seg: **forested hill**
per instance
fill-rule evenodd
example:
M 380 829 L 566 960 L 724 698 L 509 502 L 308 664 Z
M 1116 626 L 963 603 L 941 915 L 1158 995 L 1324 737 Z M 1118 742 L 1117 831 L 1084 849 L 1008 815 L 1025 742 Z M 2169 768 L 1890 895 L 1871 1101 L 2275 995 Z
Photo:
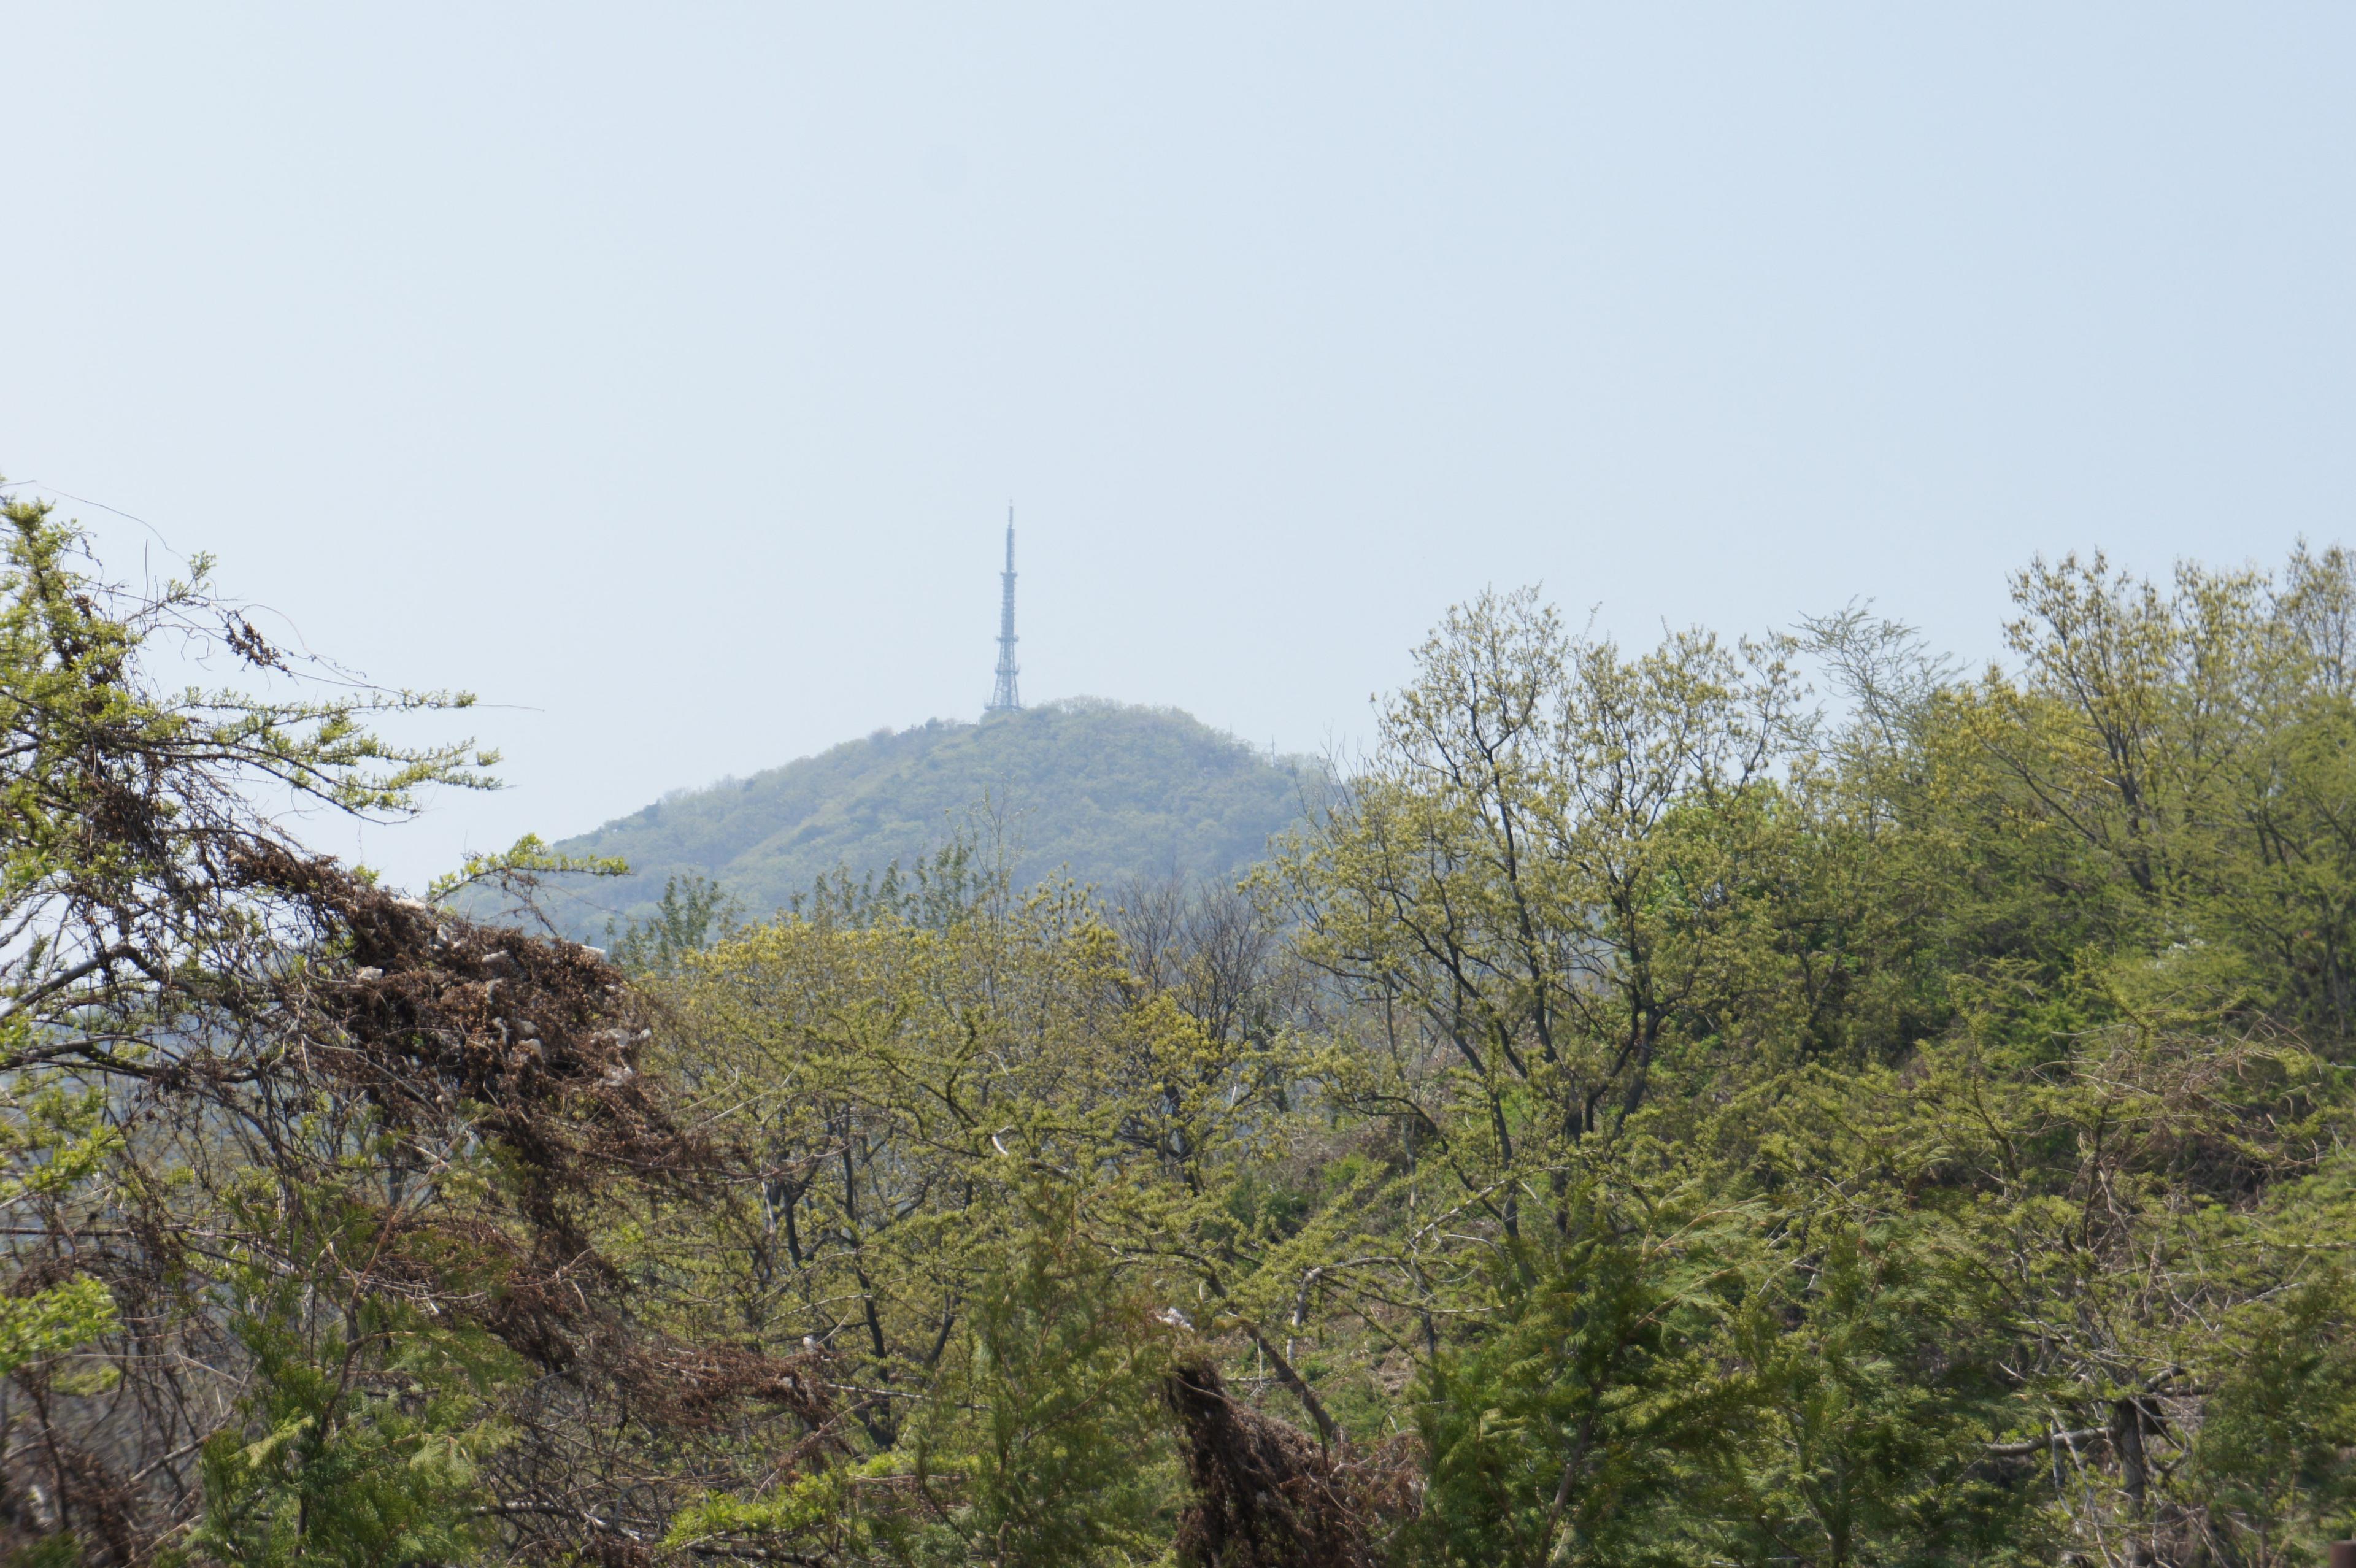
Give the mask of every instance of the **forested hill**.
M 184 688 L 159 631 L 299 681 L 229 603 L 179 582 L 154 602 L 112 588 L 43 506 L 0 504 L 0 921 L 29 938 L 0 946 L 0 1185 L 16 1197 L 1 1257 L 0 1568 L 359 1564 L 1076 1568 L 1076 1564 L 1820 1568 L 2308 1568 L 2356 1515 L 2356 554 L 2298 549 L 2276 571 L 2181 565 L 2160 583 L 2071 557 L 2016 575 L 2006 667 L 1960 680 L 1914 631 L 1855 607 L 1803 628 L 1847 718 L 1815 715 L 1782 659 L 1687 632 L 1639 649 L 1576 635 L 1535 592 L 1488 592 L 1451 611 L 1375 717 L 1383 739 L 1269 869 L 1278 901 L 1164 885 L 1081 920 L 1061 901 L 857 898 L 713 934 L 701 891 L 606 957 L 448 907 L 546 867 L 529 843 L 416 900 L 320 857 L 279 821 L 289 782 L 350 813 L 403 815 L 424 786 L 481 784 L 469 744 L 403 747 L 361 727 L 421 701 L 326 674 L 297 699 Z M 1229 869 L 1289 813 L 1295 779 L 1182 716 L 1090 705 L 881 736 L 621 822 L 574 845 L 719 874 L 772 902 L 830 862 L 916 854 L 981 793 L 1003 794 L 1030 872 Z
M 991 717 L 978 724 L 937 720 L 849 742 L 744 779 L 679 793 L 554 848 L 566 854 L 622 857 L 633 869 L 628 879 L 595 881 L 553 898 L 551 913 L 575 934 L 594 938 L 612 915 L 644 916 L 674 874 L 695 872 L 720 881 L 752 916 L 765 915 L 809 888 L 818 876 L 847 865 L 856 875 L 914 860 L 975 822 L 985 799 L 1001 827 L 1019 886 L 1062 871 L 1103 886 L 1134 875 L 1219 878 L 1251 863 L 1301 809 L 1301 762 L 1271 758 L 1178 710 L 1080 699 Z

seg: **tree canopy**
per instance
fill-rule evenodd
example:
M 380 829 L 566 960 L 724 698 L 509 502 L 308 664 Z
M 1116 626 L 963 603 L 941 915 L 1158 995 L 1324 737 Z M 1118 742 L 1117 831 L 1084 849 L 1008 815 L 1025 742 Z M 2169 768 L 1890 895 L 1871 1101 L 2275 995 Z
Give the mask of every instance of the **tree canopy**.
M 2034 563 L 2016 578 L 2007 663 L 1965 674 L 1865 607 L 1748 642 L 1678 632 L 1644 649 L 1573 635 L 1535 592 L 1491 593 L 1449 613 L 1380 714 L 1380 742 L 1243 877 L 1032 885 L 969 841 L 884 878 L 818 876 L 774 919 L 680 878 L 611 952 L 455 912 L 605 865 L 526 841 L 411 898 L 306 851 L 275 815 L 290 797 L 381 817 L 491 765 L 469 745 L 394 748 L 373 718 L 466 700 L 315 681 L 198 576 L 145 594 L 112 587 L 44 507 L 11 500 L 0 596 L 0 785 L 7 791 L 0 976 L 0 1551 L 8 1562 L 1321 1565 L 2307 1563 L 2356 1524 L 2356 1274 L 2351 1274 L 2351 1006 L 2356 1003 L 2356 564 L 2337 549 L 2147 582 L 2097 558 Z M 165 636 L 240 661 L 253 692 L 166 691 L 154 672 Z

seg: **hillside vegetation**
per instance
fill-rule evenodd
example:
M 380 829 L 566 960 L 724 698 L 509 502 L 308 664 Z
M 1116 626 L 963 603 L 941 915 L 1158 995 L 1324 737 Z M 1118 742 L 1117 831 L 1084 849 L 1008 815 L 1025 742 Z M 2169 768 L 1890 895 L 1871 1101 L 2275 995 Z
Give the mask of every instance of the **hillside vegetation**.
M 669 879 L 686 872 L 715 880 L 748 912 L 763 915 L 808 892 L 818 877 L 846 867 L 857 877 L 915 862 L 957 834 L 1001 837 L 1017 888 L 1059 873 L 1103 886 L 1137 877 L 1221 880 L 1252 862 L 1301 810 L 1304 761 L 1270 758 L 1179 711 L 1080 699 L 965 724 L 935 720 L 896 732 L 886 730 L 747 778 L 682 792 L 554 847 L 560 854 L 624 859 L 633 873 L 552 898 L 552 913 L 572 933 L 588 937 L 612 917 L 646 918 Z
M 2356 558 L 2302 549 L 2273 572 L 2186 568 L 2158 583 L 2073 558 L 2016 577 L 2009 663 L 1962 679 L 1905 627 L 1853 613 L 1734 645 L 1693 630 L 1637 648 L 1572 635 L 1535 592 L 1490 593 L 1448 613 L 1378 716 L 1375 747 L 1242 886 L 1162 881 L 1108 901 L 946 861 L 919 894 L 840 885 L 771 920 L 669 923 L 610 954 L 455 913 L 471 887 L 516 895 L 564 865 L 530 839 L 409 898 L 304 848 L 272 805 L 401 816 L 424 787 L 487 784 L 470 744 L 401 749 L 371 735 L 374 718 L 466 699 L 363 689 L 267 643 L 198 582 L 113 592 L 41 505 L 0 508 L 0 1568 L 788 1564 L 821 1568 L 2305 1568 L 2356 1518 Z M 1249 854 L 1205 823 L 1282 774 L 1174 716 L 1084 707 L 872 741 L 805 764 L 873 787 L 812 792 L 813 867 L 1007 779 L 1080 781 L 1034 824 L 1155 819 L 1177 853 Z M 259 693 L 166 687 L 142 645 L 211 637 Z M 1820 711 L 1803 669 L 1846 699 Z

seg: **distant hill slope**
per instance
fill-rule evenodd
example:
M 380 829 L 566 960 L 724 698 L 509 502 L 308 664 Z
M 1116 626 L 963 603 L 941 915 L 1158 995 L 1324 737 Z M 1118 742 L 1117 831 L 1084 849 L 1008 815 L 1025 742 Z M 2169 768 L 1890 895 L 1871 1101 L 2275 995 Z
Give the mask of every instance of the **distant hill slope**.
M 715 879 L 738 897 L 748 915 L 766 915 L 840 865 L 862 873 L 911 861 L 947 840 L 987 797 L 1001 821 L 1019 886 L 1064 871 L 1085 882 L 1109 885 L 1132 875 L 1228 876 L 1259 859 L 1270 836 L 1297 818 L 1305 762 L 1270 758 L 1181 712 L 1082 699 L 988 718 L 978 725 L 937 720 L 896 732 L 884 731 L 748 778 L 672 794 L 639 811 L 554 847 L 562 853 L 623 857 L 634 869 L 629 879 L 591 883 L 556 900 L 551 912 L 572 933 L 594 941 L 611 914 L 644 916 L 670 876 L 690 870 Z

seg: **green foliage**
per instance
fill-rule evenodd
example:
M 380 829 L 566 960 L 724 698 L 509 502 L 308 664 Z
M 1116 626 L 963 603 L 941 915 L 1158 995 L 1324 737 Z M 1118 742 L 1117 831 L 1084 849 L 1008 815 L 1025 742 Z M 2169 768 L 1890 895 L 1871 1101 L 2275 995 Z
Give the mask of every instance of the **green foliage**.
M 676 974 L 687 957 L 726 937 L 741 921 L 740 902 L 710 880 L 691 872 L 667 878 L 662 896 L 651 915 L 624 923 L 609 921 L 605 933 L 610 955 L 620 967 L 632 974 Z
M 0 783 L 15 821 L 0 894 L 15 898 L 76 857 L 89 869 L 120 862 L 125 847 L 85 835 L 101 803 L 101 780 L 82 767 L 94 742 L 104 752 L 210 765 L 262 779 L 331 807 L 369 815 L 405 815 L 427 784 L 485 787 L 497 757 L 465 741 L 422 748 L 395 746 L 367 728 L 376 715 L 468 707 L 466 693 L 384 691 L 364 687 L 334 696 L 274 696 L 193 688 L 169 695 L 143 690 L 128 677 L 146 640 L 161 634 L 214 637 L 263 676 L 293 673 L 288 655 L 265 642 L 241 613 L 212 597 L 209 558 L 192 560 L 187 579 L 171 581 L 152 599 L 129 604 L 91 580 L 79 529 L 53 519 L 48 502 L 0 496 L 5 528 L 5 573 L 0 573 L 0 667 L 9 675 L 0 699 L 0 733 L 9 737 Z
M 342 1322 L 307 1325 L 294 1290 L 256 1281 L 256 1296 L 236 1321 L 237 1334 L 253 1358 L 253 1389 L 241 1401 L 237 1424 L 213 1435 L 202 1449 L 205 1514 L 190 1538 L 195 1548 L 240 1565 L 334 1563 L 363 1568 L 475 1561 L 492 1538 L 477 1485 L 478 1463 L 505 1435 L 484 1400 L 506 1360 L 480 1332 L 455 1331 L 422 1314 L 380 1299 L 356 1300 Z
M 1013 903 L 988 895 L 952 920 L 916 923 L 895 904 L 831 902 L 806 916 L 752 927 L 686 960 L 663 992 L 673 1020 L 663 1064 L 691 1084 L 771 1174 L 739 1211 L 690 1215 L 643 1240 L 645 1255 L 721 1322 L 775 1348 L 820 1343 L 849 1384 L 877 1392 L 845 1410 L 841 1435 L 866 1460 L 898 1456 L 898 1469 L 863 1471 L 855 1488 L 861 1545 L 836 1544 L 845 1561 L 890 1561 L 889 1551 L 1038 1563 L 1152 1561 L 1174 1508 L 1175 1470 L 1154 1394 L 1173 1330 L 1154 1316 L 1182 1300 L 1223 1321 L 1280 1313 L 1300 1252 L 1331 1243 L 1251 1160 L 1286 1083 L 1284 1051 L 1186 1010 L 1180 995 L 1137 980 L 1119 933 L 1067 888 Z M 810 1498 L 852 1485 L 812 1476 L 750 1499 L 776 1514 L 729 1513 L 729 1530 L 788 1529 Z M 712 1502 L 677 1529 L 719 1529 Z
M 1741 1562 L 1975 1562 L 2068 1552 L 2142 1560 L 2294 1561 L 2346 1508 L 2341 1286 L 2321 1283 L 2347 1211 L 2323 1170 L 2349 1125 L 2347 965 L 2356 848 L 2342 827 L 2356 714 L 2346 668 L 2356 577 L 2341 553 L 2300 551 L 2278 577 L 2183 570 L 2165 587 L 2070 560 L 2020 575 L 2011 639 L 2023 672 L 1956 684 L 1905 630 L 1854 612 L 1808 624 L 1806 640 L 1854 700 L 1851 721 L 1827 734 L 1791 710 L 1775 647 L 1739 659 L 1692 635 L 1635 657 L 1568 638 L 1533 599 L 1488 598 L 1452 616 L 1386 717 L 1385 748 L 1340 808 L 1285 859 L 1305 955 L 1382 1020 L 1376 1051 L 1340 1043 L 1324 1057 L 1333 1091 L 1423 1150 L 1356 1251 L 1422 1243 L 1415 1213 L 1461 1215 L 1510 1259 L 1586 1236 L 1580 1197 L 1596 1173 L 1655 1170 L 1728 1211 L 1758 1211 L 1741 1297 L 1695 1334 L 1668 1392 L 1633 1381 L 1625 1410 L 1740 1389 L 1750 1404 L 1701 1457 L 1656 1442 L 1648 1470 L 1569 1467 L 1553 1560 L 1614 1563 L 1665 1550 Z M 1426 1305 L 1433 1488 L 1417 1540 L 1462 1560 L 1532 1560 L 1543 1477 L 1522 1446 L 1480 1440 L 1483 1419 L 1558 1456 L 1591 1371 L 1581 1333 L 1611 1344 L 1611 1296 L 1549 1316 L 1514 1270 L 1451 1275 L 1433 1249 L 1408 1249 L 1398 1288 Z M 1633 1536 L 1579 1531 L 1582 1509 L 1612 1520 L 1655 1500 Z M 1639 1253 L 1677 1233 L 1665 1218 L 1621 1221 Z M 1579 1275 L 1593 1290 L 1626 1273 L 1607 1254 Z M 1436 1328 L 1462 1323 L 1455 1357 Z
M 2027 1499 L 1991 1470 L 1988 1446 L 2007 1419 L 2002 1313 L 1961 1259 L 1943 1251 L 1937 1232 L 1901 1213 L 1864 1229 L 1826 1215 L 1803 1246 L 1786 1233 L 1728 1340 L 1753 1378 L 1741 1420 L 1753 1441 L 1720 1444 L 1716 1457 L 1719 1550 L 1738 1562 L 1765 1563 L 1795 1557 L 1816 1563 L 1957 1564 L 2042 1560 L 2033 1549 L 2042 1532 Z
M 757 1496 L 705 1495 L 675 1515 L 667 1541 L 674 1547 L 708 1552 L 782 1551 L 848 1563 L 960 1563 L 979 1560 L 1010 1568 L 1067 1568 L 1156 1560 L 1174 1511 L 1177 1469 L 1159 1418 L 1158 1384 L 1168 1362 L 1168 1336 L 1152 1322 L 1136 1280 L 1116 1266 L 1085 1230 L 1081 1198 L 1068 1186 L 1032 1178 L 1006 1195 L 1019 1215 L 969 1285 L 969 1300 L 937 1347 L 929 1394 L 894 1447 L 862 1459 L 823 1466 Z
M 978 726 L 937 721 L 847 743 L 750 778 L 679 793 L 555 848 L 565 854 L 626 859 L 636 875 L 601 889 L 594 904 L 617 908 L 623 920 L 648 921 L 666 880 L 691 873 L 712 880 L 755 915 L 785 909 L 819 881 L 846 869 L 852 880 L 917 864 L 957 837 L 1004 846 L 1009 884 L 1018 891 L 1060 874 L 1107 886 L 1141 875 L 1227 880 L 1261 856 L 1270 836 L 1301 816 L 1304 783 L 1322 777 L 1312 763 L 1266 756 L 1175 711 L 1079 700 L 992 716 Z M 568 933 L 585 937 L 605 927 L 605 909 L 556 898 L 551 913 Z M 970 814 L 987 801 L 991 820 L 977 826 Z
M 1550 1244 L 1509 1246 L 1498 1268 L 1494 1329 L 1464 1353 L 1437 1360 L 1419 1403 L 1430 1460 L 1430 1489 L 1421 1527 L 1410 1540 L 1419 1560 L 1436 1563 L 1540 1565 L 1555 1562 L 1676 1563 L 1691 1560 L 1694 1542 L 1682 1537 L 1689 1517 L 1678 1506 L 1729 1430 L 1751 1417 L 1760 1395 L 1745 1376 L 1724 1376 L 1713 1351 L 1727 1322 L 1739 1310 L 1756 1245 L 1747 1214 L 1708 1212 L 1685 1192 L 1648 1213 L 1631 1213 L 1584 1181 L 1564 1195 L 1565 1232 Z
M 104 1097 L 93 1090 L 73 1094 L 56 1085 L 50 1074 L 34 1071 L 16 1073 L 16 1093 L 0 1097 L 0 1213 L 30 1214 L 69 1212 L 83 1204 L 120 1145 L 120 1134 L 106 1123 Z M 102 1281 L 82 1274 L 45 1285 L 19 1271 L 0 1300 L 0 1376 L 19 1377 L 73 1394 L 103 1392 L 115 1385 L 115 1372 L 102 1356 L 74 1357 L 121 1328 L 114 1296 Z
M 438 877 L 430 884 L 425 900 L 434 904 L 452 904 L 468 892 L 493 891 L 511 897 L 527 896 L 539 891 L 550 877 L 577 875 L 614 878 L 627 876 L 629 866 L 619 858 L 572 856 L 552 852 L 537 835 L 526 834 L 507 850 L 492 854 L 468 852 L 460 869 Z
M 1079 1221 L 1080 1192 L 1035 1183 L 1023 1194 L 1028 1221 L 1009 1259 L 985 1275 L 973 1311 L 962 1381 L 948 1403 L 973 1410 L 979 1419 L 954 1424 L 937 1438 L 945 1462 L 970 1468 L 971 1536 L 1004 1568 L 1079 1568 L 1085 1564 L 1154 1558 L 1156 1524 L 1166 1540 L 1175 1477 L 1165 1435 L 1157 1430 L 1155 1384 L 1166 1367 L 1165 1336 L 1154 1334 L 1146 1304 L 1086 1235 Z
M 2235 1354 L 2221 1360 L 2223 1384 L 2207 1405 L 2191 1458 L 2211 1530 L 2227 1555 L 2241 1560 L 2297 1562 L 2322 1558 L 2331 1540 L 2346 1539 L 2356 1525 L 2356 1477 L 2346 1457 L 2356 1445 L 2356 1290 L 2344 1270 L 2337 1268 L 2300 1283 L 2282 1299 L 2250 1304 L 2226 1328 Z
M 1004 901 L 1010 894 L 1011 871 L 1001 845 L 994 857 L 985 857 L 972 834 L 960 830 L 928 856 L 916 859 L 905 871 L 896 859 L 881 870 L 855 874 L 847 863 L 818 877 L 808 892 L 796 894 L 786 906 L 792 914 L 827 924 L 870 925 L 889 922 L 943 932 L 981 912 L 986 903 Z
M 647 1029 L 619 976 L 580 949 L 478 928 L 309 852 L 280 826 L 290 805 L 400 817 L 434 784 L 486 787 L 489 756 L 464 744 L 399 747 L 368 731 L 372 717 L 466 707 L 466 696 L 384 691 L 274 647 L 208 585 L 206 564 L 144 596 L 101 580 L 76 531 L 33 500 L 0 498 L 0 1561 L 448 1563 L 573 1557 L 622 1533 L 552 1499 L 582 1484 L 549 1456 L 584 1425 L 547 1416 L 552 1389 L 596 1389 L 604 1426 L 661 1443 L 722 1408 L 744 1433 L 775 1427 L 737 1392 L 768 1369 L 729 1360 L 691 1409 L 640 1394 L 648 1364 L 691 1379 L 720 1355 L 646 1338 L 617 1304 L 627 1289 L 592 1236 L 642 1193 L 646 1171 L 708 1179 L 717 1157 L 673 1129 L 631 1065 Z M 167 690 L 155 677 L 151 648 L 240 659 L 261 691 Z M 463 875 L 513 883 L 559 868 L 530 839 Z M 639 1504 L 637 1522 L 653 1529 L 669 1497 Z
M 4 623 L 0 1188 L 10 1259 L 0 1303 L 0 1560 L 999 1564 L 1904 1566 L 2078 1563 L 2290 1568 L 2356 1526 L 2356 560 L 2302 549 L 2280 570 L 2133 578 L 2100 560 L 2036 563 L 2015 581 L 2014 666 L 1962 679 L 1907 629 L 1855 607 L 1759 644 L 1674 633 L 1649 649 L 1573 636 L 1534 594 L 1488 595 L 1451 613 L 1381 716 L 1378 750 L 1242 886 L 1134 878 L 1097 894 L 936 827 L 1010 779 L 1065 790 L 1056 854 L 1111 883 L 1151 836 L 1196 870 L 1231 869 L 1300 798 L 1278 772 L 1169 718 L 1077 706 L 871 741 L 637 823 L 664 893 L 614 927 L 623 966 L 388 893 L 297 850 L 254 811 L 248 787 L 398 812 L 424 782 L 479 783 L 456 750 L 394 752 L 356 731 L 370 702 L 164 698 L 138 677 L 142 638 L 224 612 L 193 588 L 138 604 L 73 571 L 71 533 L 19 507 Z M 434 890 L 465 905 L 587 862 L 528 839 Z M 272 684 L 294 673 L 238 616 L 220 635 Z M 1796 671 L 1815 659 L 1847 709 L 1810 711 Z
M 80 1542 L 74 1535 L 69 1532 L 50 1536 L 31 1544 L 11 1551 L 0 1558 L 0 1568 L 81 1568 L 85 1561 Z
M 2186 571 L 2167 593 L 2093 565 L 2040 566 L 2019 581 L 2020 675 L 1960 683 L 1904 629 L 1856 612 L 1809 623 L 1803 639 L 1730 647 L 1695 633 L 1639 653 L 1572 638 L 1532 595 L 1491 596 L 1451 614 L 1383 718 L 1383 749 L 1241 898 L 1124 887 L 1108 901 L 957 900 L 921 913 L 894 882 L 847 883 L 676 965 L 677 1068 L 763 1147 L 775 1179 L 737 1244 L 701 1254 L 695 1288 L 777 1338 L 808 1333 L 893 1397 L 861 1413 L 859 1446 L 939 1509 L 870 1485 L 862 1513 L 952 1559 L 1115 1528 L 1119 1490 L 1065 1469 L 1086 1451 L 997 1443 L 1092 1364 L 1191 1330 L 1226 1356 L 1220 1378 L 1316 1435 L 1268 1441 L 1250 1486 L 1342 1487 L 1367 1536 L 1430 1563 L 1940 1563 L 2050 1561 L 2058 1553 L 2271 1564 L 2322 1538 L 2350 1507 L 2347 1289 L 2325 1264 L 2356 1207 L 2332 1175 L 2350 1120 L 2340 922 L 2356 906 L 2356 845 L 2336 827 L 2356 700 L 2335 662 L 2356 619 L 2348 560 L 2302 553 L 2281 580 Z M 1052 1291 L 1026 1220 L 1061 1192 L 1111 1302 L 1141 1290 L 1164 1308 L 1099 1345 L 1100 1318 L 1008 1307 Z M 1794 660 L 1821 656 L 1853 700 L 1839 728 L 1801 708 Z M 1070 1520 L 1014 1509 L 1079 1492 L 1098 1499 Z M 1425 1487 L 1397 1481 L 1413 1432 Z M 1032 1532 L 984 1545 L 988 1519 Z
M 0 1299 L 0 1374 L 12 1374 L 29 1364 L 81 1347 L 115 1329 L 117 1323 L 112 1297 L 102 1284 L 84 1276 L 24 1296 Z

